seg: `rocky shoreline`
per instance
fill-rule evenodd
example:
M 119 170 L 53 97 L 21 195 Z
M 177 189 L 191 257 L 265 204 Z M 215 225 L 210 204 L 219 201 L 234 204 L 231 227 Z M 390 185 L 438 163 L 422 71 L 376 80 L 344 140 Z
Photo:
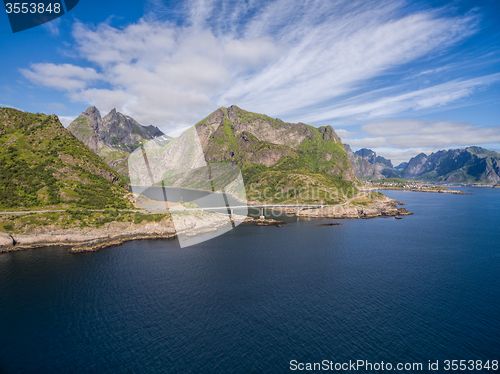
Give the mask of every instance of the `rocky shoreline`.
M 54 226 L 44 226 L 25 234 L 12 234 L 0 233 L 0 253 L 16 251 L 49 246 L 58 246 L 69 247 L 69 253 L 92 252 L 108 247 L 119 245 L 129 241 L 138 240 L 163 239 L 174 239 L 178 234 L 185 233 L 192 235 L 214 231 L 227 223 L 227 216 L 219 214 L 207 214 L 201 219 L 195 216 L 186 215 L 178 218 L 177 223 L 182 219 L 181 224 L 184 229 L 176 232 L 173 221 L 167 217 L 159 222 L 151 222 L 136 224 L 129 222 L 114 222 L 108 223 L 99 228 L 62 228 Z
M 14 234 L 0 233 L 0 253 L 10 252 L 42 247 L 55 246 L 69 247 L 69 253 L 93 252 L 105 248 L 122 244 L 129 241 L 159 239 L 172 239 L 183 233 L 190 236 L 217 230 L 227 224 L 228 216 L 216 213 L 207 215 L 200 219 L 189 215 L 183 216 L 182 231 L 176 231 L 172 219 L 166 218 L 159 222 L 151 222 L 139 224 L 128 222 L 114 222 L 108 223 L 99 228 L 62 228 L 54 226 L 44 226 L 25 234 Z M 298 217 L 319 218 L 358 219 L 407 215 L 412 214 L 405 209 L 397 206 L 400 202 L 386 197 L 374 203 L 364 206 L 329 206 L 321 208 L 303 208 L 299 209 Z M 239 222 L 264 226 L 272 226 L 281 227 L 285 222 L 272 219 L 260 219 L 249 217 L 244 218 L 237 216 L 236 218 Z M 292 216 L 296 216 L 296 208 L 284 208 L 279 211 Z
M 175 237 L 176 233 L 174 228 L 170 221 L 165 220 L 160 222 L 154 222 L 143 224 L 135 224 L 128 222 L 113 222 L 105 225 L 101 228 L 69 228 L 65 229 L 61 228 L 46 227 L 40 228 L 35 232 L 27 234 L 0 234 L 0 252 L 9 252 L 49 246 L 62 246 L 70 248 L 69 252 L 73 253 L 95 251 L 106 247 L 118 245 L 133 240 L 158 239 L 170 239 Z

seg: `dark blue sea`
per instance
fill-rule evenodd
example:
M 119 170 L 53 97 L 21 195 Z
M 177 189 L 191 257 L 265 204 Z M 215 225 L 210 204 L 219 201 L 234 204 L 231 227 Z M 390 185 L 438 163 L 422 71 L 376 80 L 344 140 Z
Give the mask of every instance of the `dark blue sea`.
M 500 189 L 463 187 L 472 196 L 392 191 L 384 191 L 387 195 L 407 203 L 406 208 L 415 213 L 400 220 L 381 218 L 365 220 L 292 220 L 282 227 L 241 226 L 210 241 L 180 250 L 177 240 L 131 242 L 94 253 L 71 255 L 63 248 L 44 248 L 0 255 L 0 373 L 293 373 L 290 363 L 318 363 L 326 360 L 336 363 L 364 360 L 374 363 L 423 363 L 423 372 L 428 372 L 428 361 L 439 363 L 439 372 L 444 372 L 444 360 L 500 360 Z M 341 222 L 340 226 L 318 226 L 329 222 Z M 360 368 L 357 372 L 383 372 Z M 481 372 L 496 372 L 482 368 Z

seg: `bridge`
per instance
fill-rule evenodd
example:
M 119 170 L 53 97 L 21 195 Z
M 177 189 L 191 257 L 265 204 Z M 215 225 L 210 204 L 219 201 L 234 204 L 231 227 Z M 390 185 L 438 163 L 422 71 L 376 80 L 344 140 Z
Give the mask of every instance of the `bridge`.
M 268 208 L 272 209 L 283 208 L 296 208 L 296 215 L 298 216 L 300 211 L 305 209 L 322 208 L 326 206 L 322 204 L 303 204 L 299 205 L 295 204 L 262 204 L 260 205 L 251 205 L 229 206 L 209 207 L 187 208 L 183 209 L 183 211 L 194 211 L 217 210 L 221 210 L 226 209 L 231 217 L 234 215 L 234 209 L 243 208 L 253 208 L 260 209 L 260 218 L 264 220 L 264 209 Z

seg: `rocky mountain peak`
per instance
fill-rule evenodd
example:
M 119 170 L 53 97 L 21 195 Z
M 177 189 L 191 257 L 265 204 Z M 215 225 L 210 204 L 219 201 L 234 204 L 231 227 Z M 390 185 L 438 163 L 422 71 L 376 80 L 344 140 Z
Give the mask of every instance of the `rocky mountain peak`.
M 388 178 L 398 177 L 398 174 L 394 168 L 390 160 L 376 154 L 372 149 L 363 148 L 355 152 L 356 155 L 362 158 L 375 166 L 379 172 L 383 175 Z
M 404 162 L 400 163 L 397 167 L 396 165 L 395 169 L 400 171 L 405 169 L 407 167 L 408 163 L 409 162 Z
M 318 128 L 318 130 L 323 136 L 323 140 L 331 140 L 335 142 L 335 143 L 339 143 L 340 141 L 340 139 L 333 129 L 330 125 L 326 125 L 328 126 L 323 126 Z
M 373 164 L 375 163 L 376 154 L 373 150 L 365 148 L 363 148 L 359 150 L 354 152 L 357 155 L 368 161 Z
M 100 114 L 99 110 L 94 106 L 90 106 L 82 113 L 90 116 L 96 115 L 100 117 L 99 118 L 101 117 Z
M 113 108 L 104 118 L 103 116 L 103 120 L 110 121 L 115 120 L 118 116 L 118 114 L 122 115 L 116 111 L 116 108 Z
M 94 106 L 90 106 L 83 112 L 79 118 L 81 117 L 86 118 L 87 121 L 89 126 L 92 130 L 93 133 L 98 133 L 103 130 L 102 129 L 102 122 L 100 113 L 98 109 Z

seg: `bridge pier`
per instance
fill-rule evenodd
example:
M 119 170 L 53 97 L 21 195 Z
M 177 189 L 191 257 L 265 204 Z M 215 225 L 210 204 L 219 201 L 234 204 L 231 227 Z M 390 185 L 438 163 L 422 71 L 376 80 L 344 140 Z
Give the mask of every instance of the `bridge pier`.
M 264 208 L 260 208 L 260 215 L 259 219 L 262 220 L 266 219 L 265 218 L 264 213 Z

